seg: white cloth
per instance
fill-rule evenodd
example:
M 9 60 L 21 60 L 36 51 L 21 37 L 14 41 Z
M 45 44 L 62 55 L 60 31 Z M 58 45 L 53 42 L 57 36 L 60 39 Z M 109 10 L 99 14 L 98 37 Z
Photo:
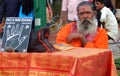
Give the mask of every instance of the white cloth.
M 85 1 L 90 1 L 88 0 L 62 0 L 62 11 L 67 11 L 68 15 L 68 20 L 74 21 L 78 19 L 77 14 L 77 6 L 80 2 Z
M 107 33 L 111 38 L 116 39 L 116 38 L 118 35 L 118 24 L 116 19 L 114 15 L 110 9 L 106 7 L 103 7 L 101 11 L 101 16 L 100 20 L 101 22 L 105 22 L 105 27 L 107 31 Z

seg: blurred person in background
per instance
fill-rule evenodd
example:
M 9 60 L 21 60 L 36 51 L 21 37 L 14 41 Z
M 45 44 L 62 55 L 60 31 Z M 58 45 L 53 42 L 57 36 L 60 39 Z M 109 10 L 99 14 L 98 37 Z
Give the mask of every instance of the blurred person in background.
M 19 17 L 26 17 L 24 18 L 28 17 L 32 18 L 33 22 L 32 20 L 32 29 L 36 28 L 35 27 L 34 22 L 34 16 L 35 18 L 34 11 L 34 5 L 33 0 L 22 0 L 22 3 L 20 7 L 19 13 Z
M 112 39 L 115 40 L 118 35 L 118 24 L 115 16 L 111 10 L 106 6 L 105 5 L 105 1 L 103 0 L 95 0 L 94 5 L 95 3 L 96 10 L 98 10 L 97 13 L 100 13 L 98 21 L 101 21 L 98 23 L 101 23 L 100 26 L 101 27 L 105 28 L 107 32 L 108 36 L 108 39 Z
M 2 37 L 3 31 L 3 25 L 4 27 L 6 17 L 18 17 L 19 13 L 19 11 L 21 3 L 22 0 L 1 0 L 0 7 L 0 37 Z
M 18 17 L 20 7 L 21 3 L 22 0 L 11 0 L 13 1 L 9 0 L 1 0 L 0 13 L 0 23 L 2 23 L 3 18 L 10 17 Z
M 46 15 L 47 19 L 46 17 L 47 21 L 45 22 L 50 23 L 51 22 L 53 15 L 52 9 L 48 0 L 46 0 Z

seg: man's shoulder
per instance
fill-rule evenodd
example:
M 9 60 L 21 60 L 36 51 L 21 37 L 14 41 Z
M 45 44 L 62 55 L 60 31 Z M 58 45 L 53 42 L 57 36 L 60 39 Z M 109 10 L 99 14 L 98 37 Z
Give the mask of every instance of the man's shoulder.
M 98 27 L 98 31 L 97 29 L 98 33 L 105 32 L 106 34 L 106 30 L 104 28 Z
M 77 24 L 75 23 L 77 22 L 71 22 L 66 24 L 65 23 L 64 29 L 69 29 Z
M 76 22 L 71 22 L 67 24 L 65 24 L 71 26 L 76 25 Z
M 100 10 L 102 11 L 113 12 L 110 10 L 111 9 L 105 6 Z

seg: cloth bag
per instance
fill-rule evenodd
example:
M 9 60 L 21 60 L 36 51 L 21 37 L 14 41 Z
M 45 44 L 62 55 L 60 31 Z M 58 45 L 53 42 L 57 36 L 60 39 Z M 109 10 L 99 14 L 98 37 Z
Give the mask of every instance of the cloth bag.
M 48 39 L 50 34 L 50 32 L 49 27 L 44 27 L 38 30 L 31 30 L 30 40 L 29 41 L 28 48 L 27 52 L 50 52 L 55 51 L 55 49 L 51 43 L 50 43 Z

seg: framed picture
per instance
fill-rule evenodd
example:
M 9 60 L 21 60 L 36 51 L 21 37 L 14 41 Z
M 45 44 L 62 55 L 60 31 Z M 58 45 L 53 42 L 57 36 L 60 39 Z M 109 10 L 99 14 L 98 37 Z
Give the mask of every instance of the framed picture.
M 27 48 L 28 46 L 30 35 L 32 24 L 32 18 L 25 18 L 11 17 L 7 17 L 6 19 L 5 26 L 3 31 L 4 33 L 3 34 L 2 43 L 2 47 L 1 47 L 3 52 L 4 51 L 6 50 L 4 49 L 11 48 L 15 49 L 16 52 L 27 52 Z

